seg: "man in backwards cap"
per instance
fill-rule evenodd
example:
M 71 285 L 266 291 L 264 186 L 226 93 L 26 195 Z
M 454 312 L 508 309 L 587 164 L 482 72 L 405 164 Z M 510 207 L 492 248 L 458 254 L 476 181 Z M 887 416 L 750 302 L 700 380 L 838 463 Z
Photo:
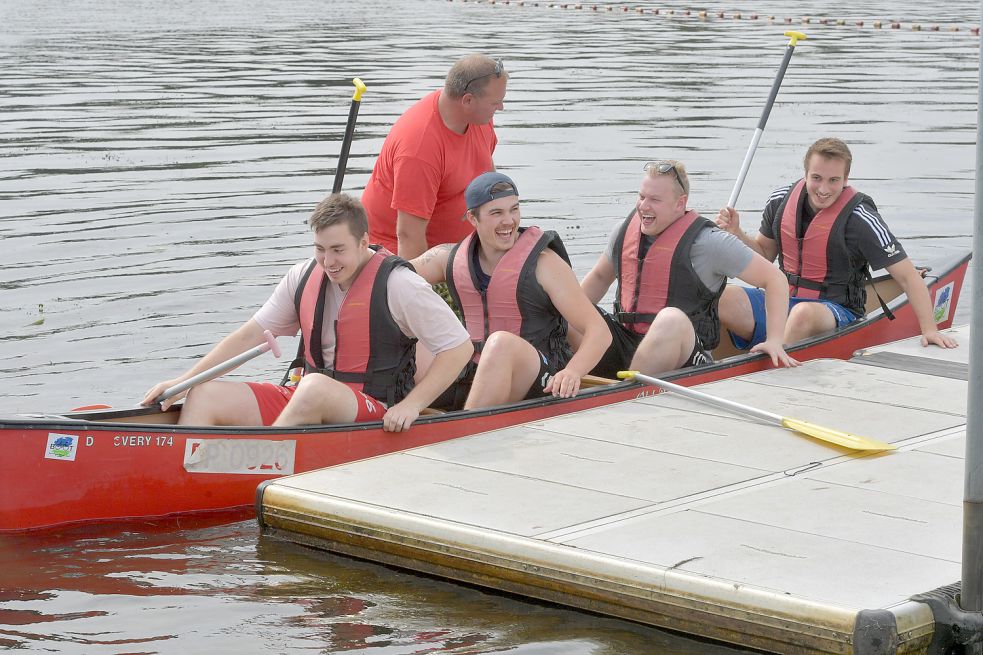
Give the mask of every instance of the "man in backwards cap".
M 500 172 L 486 172 L 474 179 L 465 190 L 466 218 L 476 231 L 458 243 L 438 245 L 411 262 L 419 274 L 432 284 L 446 281 L 451 294 L 463 314 L 465 324 L 477 351 L 459 381 L 457 398 L 444 397 L 445 406 L 459 406 L 469 383 L 471 388 L 464 407 L 468 409 L 501 404 L 544 395 L 571 397 L 579 390 L 581 379 L 598 361 L 611 341 L 608 330 L 577 282 L 558 234 L 535 227 L 520 228 L 519 196 L 514 181 Z M 566 340 L 567 324 L 584 335 L 580 349 L 573 355 Z

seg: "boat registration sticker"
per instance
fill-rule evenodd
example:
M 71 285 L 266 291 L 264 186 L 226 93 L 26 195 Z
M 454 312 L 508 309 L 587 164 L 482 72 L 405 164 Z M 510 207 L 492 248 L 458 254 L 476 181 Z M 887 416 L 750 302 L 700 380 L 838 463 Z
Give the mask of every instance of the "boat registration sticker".
M 44 458 L 57 460 L 74 461 L 76 457 L 77 449 L 79 441 L 79 436 L 55 433 L 49 433 L 48 435 Z
M 208 473 L 258 475 L 289 475 L 294 473 L 296 441 L 292 440 L 236 439 L 213 438 L 195 438 L 185 440 L 184 469 L 192 473 Z
M 937 324 L 944 322 L 950 317 L 950 308 L 954 286 L 954 281 L 936 291 L 934 307 L 934 319 Z

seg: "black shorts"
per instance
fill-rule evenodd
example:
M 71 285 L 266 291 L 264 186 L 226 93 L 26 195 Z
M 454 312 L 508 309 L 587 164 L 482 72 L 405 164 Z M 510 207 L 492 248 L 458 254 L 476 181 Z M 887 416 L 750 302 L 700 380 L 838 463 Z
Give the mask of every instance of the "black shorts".
M 629 329 L 615 320 L 613 316 L 601 308 L 597 307 L 608 328 L 612 338 L 611 344 L 591 373 L 598 376 L 615 379 L 619 371 L 629 370 L 633 356 L 644 336 Z M 686 368 L 713 362 L 713 357 L 704 347 L 698 335 L 694 335 L 695 339 L 694 348 L 688 359 L 680 368 Z
M 436 399 L 431 403 L 432 407 L 446 411 L 458 410 L 462 409 L 469 394 L 477 366 L 473 363 L 469 363 L 464 369 L 458 379 Z M 547 395 L 544 389 L 554 375 L 565 367 L 567 362 L 557 357 L 550 357 L 537 350 L 539 357 L 540 367 L 536 378 L 523 399 L 529 399 L 541 397 Z

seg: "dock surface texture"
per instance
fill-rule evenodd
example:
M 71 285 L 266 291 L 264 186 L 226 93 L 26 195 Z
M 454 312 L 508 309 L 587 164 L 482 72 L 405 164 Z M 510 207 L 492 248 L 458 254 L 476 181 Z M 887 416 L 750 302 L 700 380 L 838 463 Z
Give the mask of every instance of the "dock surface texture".
M 959 349 L 921 348 L 916 338 L 867 350 L 850 361 L 816 360 L 795 369 L 773 370 L 699 386 L 704 392 L 788 416 L 896 444 L 897 451 L 862 454 L 664 392 L 631 401 L 270 481 L 258 490 L 259 520 L 266 534 L 315 547 L 744 646 L 778 652 L 860 653 L 943 652 L 955 642 L 951 630 L 937 629 L 933 605 L 911 597 L 929 591 L 944 597 L 959 591 L 969 327 L 950 330 L 960 342 Z

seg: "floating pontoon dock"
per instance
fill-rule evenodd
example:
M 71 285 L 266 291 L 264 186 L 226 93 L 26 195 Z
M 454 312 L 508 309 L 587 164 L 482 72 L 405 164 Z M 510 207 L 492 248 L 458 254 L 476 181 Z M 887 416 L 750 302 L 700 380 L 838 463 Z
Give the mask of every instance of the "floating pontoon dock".
M 915 339 L 871 349 L 850 361 L 817 360 L 791 370 L 773 370 L 700 386 L 701 391 L 781 414 L 893 443 L 898 450 L 864 455 L 669 394 L 657 394 L 614 405 L 271 481 L 258 489 L 258 516 L 265 534 L 319 548 L 727 642 L 777 652 L 859 653 L 938 652 L 957 637 L 949 627 L 959 620 L 944 615 L 961 574 L 961 538 L 969 328 L 951 330 L 961 344 L 955 351 L 920 347 Z

